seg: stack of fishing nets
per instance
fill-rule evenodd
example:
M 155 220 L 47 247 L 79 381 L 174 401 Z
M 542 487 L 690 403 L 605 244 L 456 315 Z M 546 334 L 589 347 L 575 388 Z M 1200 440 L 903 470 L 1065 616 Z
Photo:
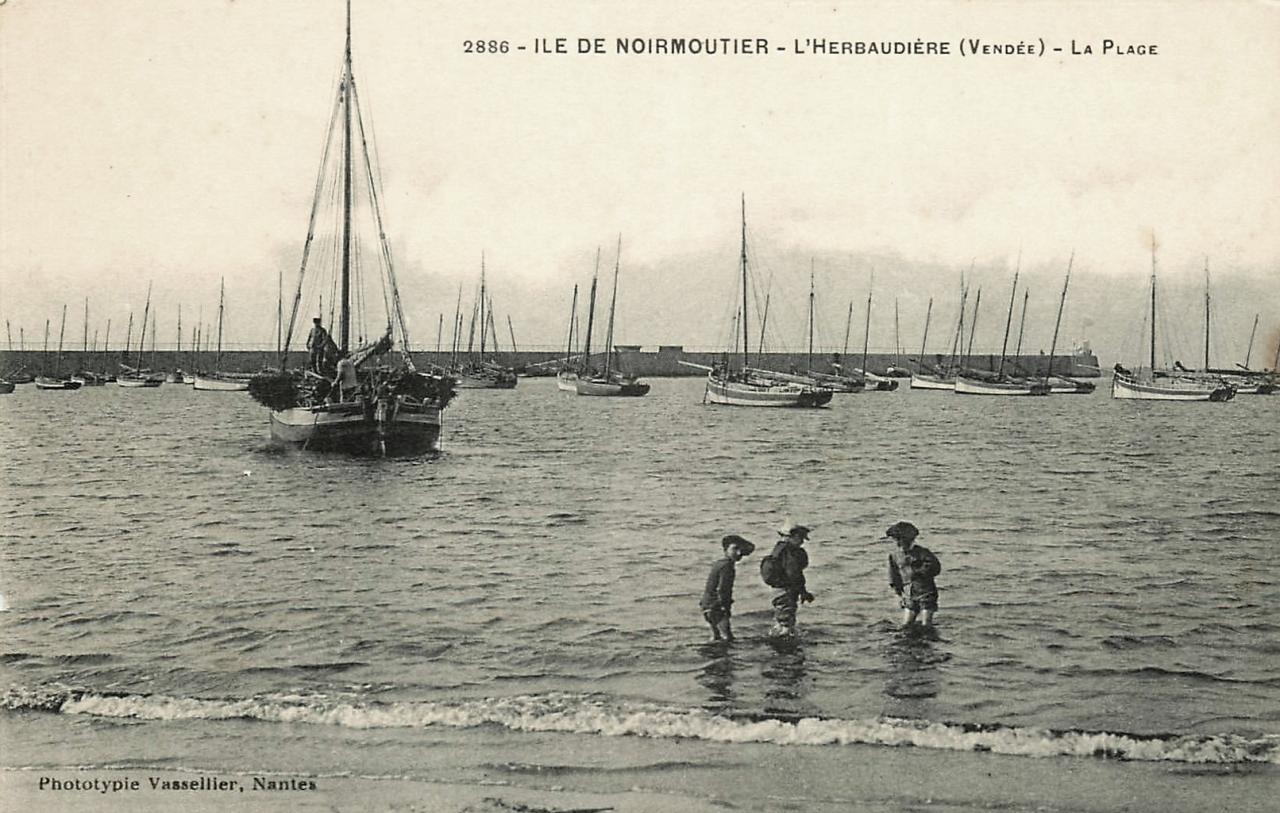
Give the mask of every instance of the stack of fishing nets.
M 455 394 L 454 385 L 456 380 L 446 375 L 441 375 L 412 371 L 405 371 L 395 385 L 395 392 L 402 395 L 406 395 L 425 402 L 435 402 L 442 410 L 451 400 Z
M 251 378 L 248 385 L 248 391 L 252 398 L 267 408 L 278 411 L 295 407 L 300 404 L 300 394 L 294 373 L 273 371 L 260 373 Z

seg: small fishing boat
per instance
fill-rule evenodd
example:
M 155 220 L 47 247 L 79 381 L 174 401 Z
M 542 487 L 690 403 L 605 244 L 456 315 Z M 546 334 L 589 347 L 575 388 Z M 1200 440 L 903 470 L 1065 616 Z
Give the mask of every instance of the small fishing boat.
M 621 244 L 621 237 L 619 239 L 606 340 L 603 371 L 593 374 L 587 371 L 579 372 L 574 382 L 575 390 L 580 396 L 615 397 L 638 397 L 646 395 L 650 390 L 650 386 L 636 377 L 623 372 L 615 366 L 615 350 L 613 343 Z M 594 310 L 595 285 L 593 280 L 591 309 Z
M 704 403 L 736 406 L 782 408 L 808 408 L 826 406 L 834 396 L 831 389 L 785 380 L 783 375 L 749 366 L 749 286 L 744 195 L 742 202 L 742 214 L 740 263 L 742 294 L 742 307 L 739 321 L 742 329 L 741 363 L 733 368 L 728 352 L 723 363 L 714 366 L 709 369 L 704 395 Z M 682 364 L 706 369 L 705 365 L 700 365 L 682 361 Z
M 44 390 L 62 390 L 67 391 L 80 389 L 83 383 L 61 373 L 61 359 L 63 347 L 63 340 L 65 331 L 66 307 L 65 303 L 63 307 L 62 324 L 59 337 L 58 352 L 53 375 L 42 375 L 35 377 L 34 382 L 37 389 Z M 46 357 L 48 352 L 48 320 L 46 319 L 45 350 Z
M 1157 298 L 1155 241 L 1153 236 L 1152 247 L 1152 270 L 1150 280 L 1150 336 L 1149 367 L 1145 370 L 1131 371 L 1117 363 L 1113 371 L 1111 391 L 1111 398 L 1129 400 L 1225 402 L 1231 400 L 1236 394 L 1235 389 L 1220 379 L 1188 375 L 1176 369 L 1172 371 L 1156 369 Z M 1206 292 L 1206 311 L 1208 307 L 1208 297 Z

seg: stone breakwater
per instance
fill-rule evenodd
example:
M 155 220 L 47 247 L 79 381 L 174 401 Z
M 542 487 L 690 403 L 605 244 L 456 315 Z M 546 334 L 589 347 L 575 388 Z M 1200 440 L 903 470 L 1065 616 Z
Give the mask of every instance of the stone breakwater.
M 617 349 L 622 370 L 636 375 L 654 377 L 704 376 L 705 372 L 687 364 L 710 366 L 723 358 L 723 352 L 686 350 L 681 346 L 663 346 L 653 349 L 628 346 Z M 529 375 L 554 374 L 564 356 L 563 351 L 534 350 L 487 352 L 486 356 Z M 63 351 L 60 370 L 65 373 L 87 370 L 115 374 L 120 363 L 134 364 L 133 353 L 127 360 L 118 352 Z M 214 355 L 162 350 L 143 355 L 142 366 L 162 371 L 211 369 Z M 225 372 L 249 372 L 280 367 L 276 352 L 268 350 L 223 350 L 221 364 Z M 34 374 L 53 373 L 56 362 L 55 354 L 34 350 L 0 352 L 0 374 L 23 367 Z M 1089 350 L 1070 354 L 1058 354 L 1053 357 L 1053 372 L 1078 377 L 1096 377 L 1101 374 L 1098 360 Z M 767 353 L 751 356 L 751 365 L 783 371 L 809 368 L 809 356 L 804 353 Z M 1029 375 L 1043 374 L 1049 369 L 1049 355 L 1025 354 L 1005 359 L 1005 372 Z M 896 356 L 891 353 L 868 353 L 865 366 L 871 373 L 882 374 L 896 364 L 913 370 L 915 355 Z M 413 357 L 419 368 L 450 361 L 449 354 L 415 350 Z M 967 364 L 974 369 L 996 370 L 999 365 L 999 354 L 973 354 Z M 830 371 L 839 354 L 814 352 L 811 366 L 820 371 Z M 851 353 L 842 358 L 846 370 L 863 366 L 862 354 Z M 290 352 L 287 367 L 301 367 L 307 364 L 306 352 Z M 947 357 L 941 354 L 925 354 L 926 366 L 944 365 Z M 603 366 L 603 354 L 592 354 L 593 365 Z

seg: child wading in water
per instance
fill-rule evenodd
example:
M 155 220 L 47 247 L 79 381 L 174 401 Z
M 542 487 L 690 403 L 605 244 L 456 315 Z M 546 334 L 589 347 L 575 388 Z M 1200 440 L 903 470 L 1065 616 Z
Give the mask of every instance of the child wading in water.
M 902 624 L 907 627 L 918 618 L 922 626 L 931 626 L 933 614 L 938 610 L 938 589 L 934 580 L 941 569 L 939 560 L 932 552 L 915 542 L 919 532 L 913 524 L 902 520 L 887 528 L 886 537 L 896 541 L 897 548 L 889 554 L 889 581 L 896 594 L 900 597 L 903 610 Z
M 733 600 L 733 589 L 736 572 L 735 563 L 755 550 L 753 544 L 740 536 L 731 534 L 723 537 L 721 544 L 725 555 L 713 564 L 699 605 L 707 622 L 711 627 L 713 641 L 732 641 L 731 618 L 731 607 Z

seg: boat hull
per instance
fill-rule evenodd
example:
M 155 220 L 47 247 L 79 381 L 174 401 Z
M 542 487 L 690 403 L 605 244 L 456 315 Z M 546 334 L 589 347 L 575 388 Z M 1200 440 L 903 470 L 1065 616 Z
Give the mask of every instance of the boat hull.
M 961 376 L 957 376 L 955 380 L 954 389 L 957 394 L 999 396 L 1037 396 L 1048 395 L 1051 391 L 1050 385 L 1038 382 L 988 381 Z
M 482 376 L 463 374 L 457 374 L 455 388 L 460 389 L 514 389 L 518 383 L 515 375 L 505 376 Z
M 620 397 L 637 397 L 646 395 L 650 390 L 650 384 L 637 381 L 626 381 L 622 382 L 577 378 L 574 388 L 578 395 L 587 396 Z
M 956 388 L 956 382 L 954 378 L 936 376 L 925 374 L 915 373 L 911 375 L 910 384 L 911 389 L 935 390 L 954 391 Z
M 1111 396 L 1116 399 L 1166 401 L 1199 401 L 1222 402 L 1227 401 L 1234 397 L 1236 391 L 1228 386 L 1217 386 L 1192 382 L 1177 385 L 1172 378 L 1163 384 L 1148 384 L 1117 373 L 1112 380 Z
M 577 373 L 572 372 L 562 371 L 557 374 L 557 387 L 559 391 L 573 392 L 577 391 L 576 383 L 578 379 Z
M 195 390 L 204 391 L 217 391 L 228 392 L 248 390 L 248 380 L 229 379 L 220 377 L 196 375 L 193 379 L 193 386 Z
M 116 382 L 118 386 L 128 388 L 156 388 L 161 386 L 164 380 L 156 378 L 133 378 L 117 377 Z
M 333 451 L 376 456 L 402 456 L 440 451 L 441 410 L 436 406 L 414 405 L 401 400 L 394 409 L 358 402 L 272 411 L 270 415 L 270 433 L 274 441 L 317 451 Z
M 15 384 L 9 381 L 0 379 L 0 394 L 8 394 L 13 392 L 15 388 Z
M 82 385 L 79 381 L 67 379 L 58 379 L 40 376 L 35 378 L 34 382 L 37 389 L 46 390 L 76 390 L 80 389 Z
M 712 404 L 738 406 L 786 408 L 809 408 L 825 406 L 832 399 L 832 390 L 816 389 L 793 383 L 754 383 L 730 381 L 708 376 L 704 400 Z

